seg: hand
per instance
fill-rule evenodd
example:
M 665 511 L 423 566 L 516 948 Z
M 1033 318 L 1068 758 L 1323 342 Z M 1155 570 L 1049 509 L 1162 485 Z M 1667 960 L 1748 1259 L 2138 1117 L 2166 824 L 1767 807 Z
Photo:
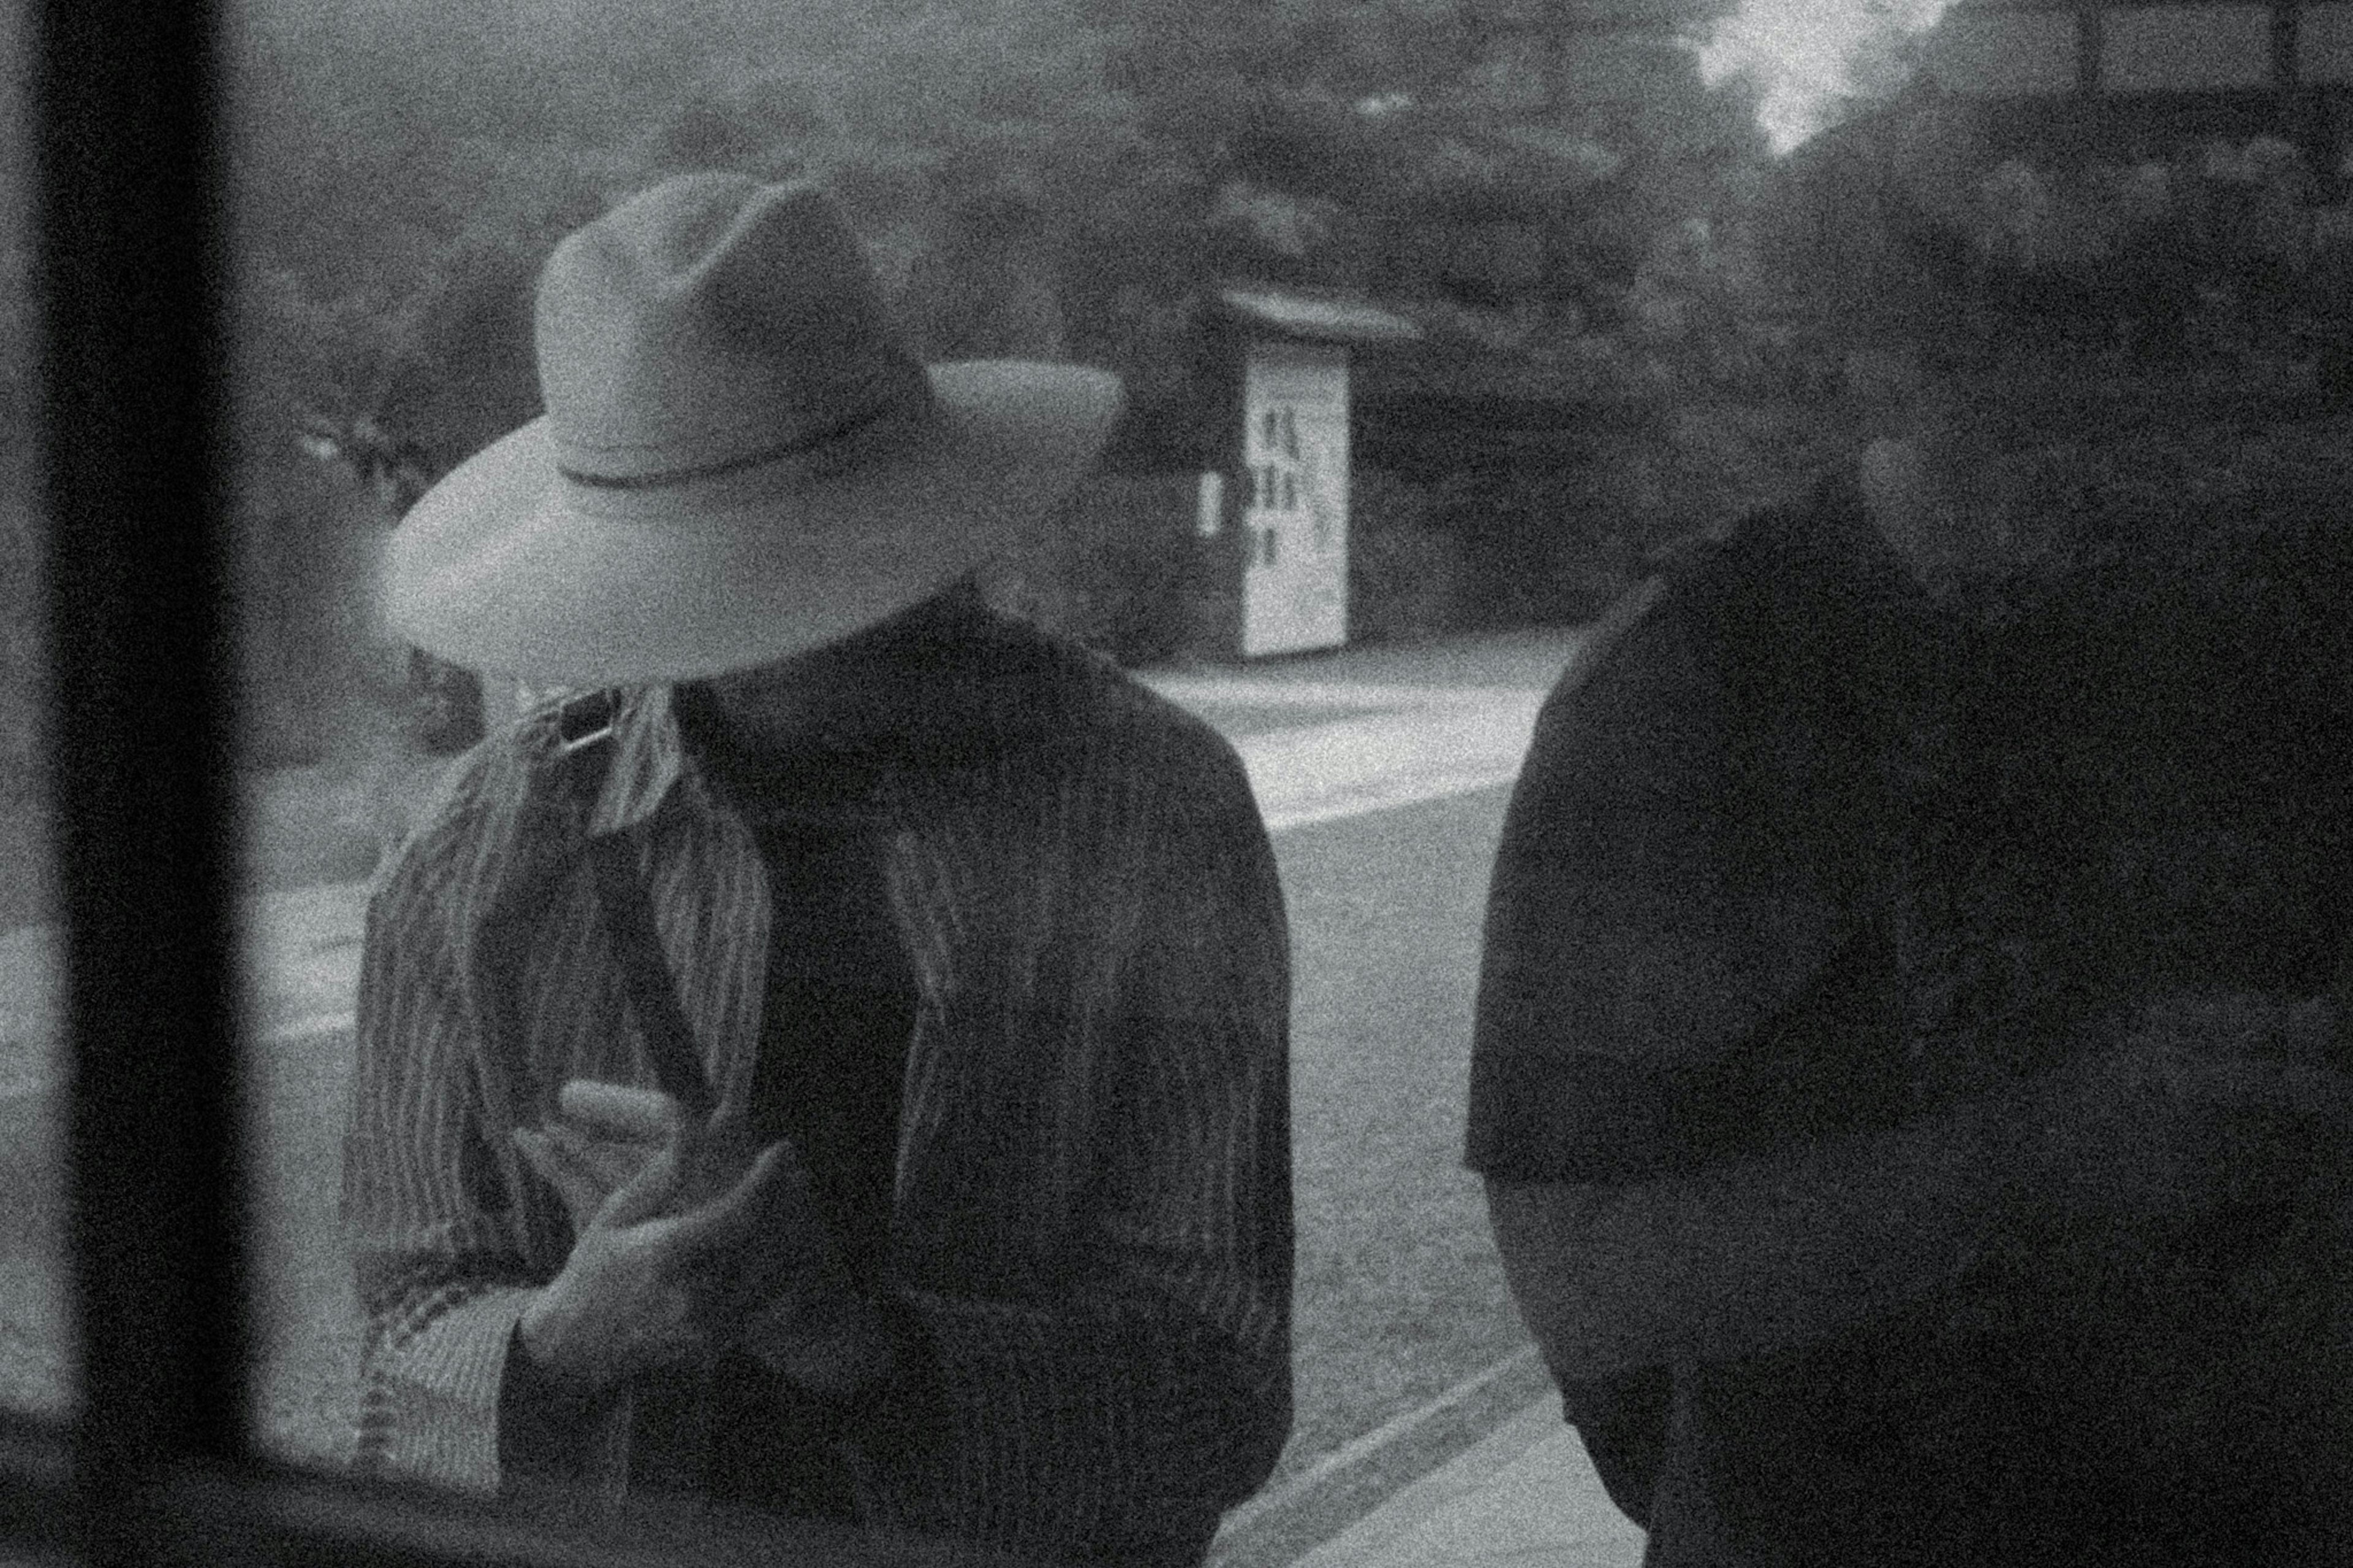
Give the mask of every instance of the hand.
M 537 1173 L 555 1187 L 565 1205 L 575 1237 L 581 1236 L 612 1194 L 638 1174 L 671 1137 L 683 1120 L 674 1100 L 660 1091 L 576 1079 L 563 1085 L 558 1100 L 564 1119 L 537 1129 L 516 1129 L 512 1135 L 516 1146 Z
M 512 1140 L 537 1173 L 559 1190 L 578 1236 L 614 1191 L 636 1175 L 684 1127 L 684 1114 L 673 1098 L 657 1089 L 575 1079 L 564 1084 L 558 1098 L 562 1119 L 536 1130 L 516 1129 Z M 696 1129 L 675 1207 L 699 1203 L 738 1179 L 760 1150 L 739 1121 L 730 1121 Z
M 892 1339 L 878 1312 L 849 1282 L 807 1194 L 806 1179 L 788 1146 L 784 1156 L 790 1164 L 763 1206 L 761 1225 L 735 1256 L 719 1262 L 689 1289 L 690 1318 L 712 1334 L 782 1376 L 818 1393 L 843 1393 L 886 1374 L 894 1361 Z M 539 1130 L 517 1130 L 513 1139 L 529 1162 L 564 1197 L 576 1237 L 585 1237 L 606 1203 L 681 1133 L 684 1118 L 673 1099 L 657 1090 L 576 1079 L 564 1085 L 558 1100 L 564 1119 Z M 745 1140 L 723 1127 L 703 1131 L 678 1201 L 688 1201 L 744 1168 Z
M 782 1142 L 761 1150 L 747 1169 L 716 1194 L 685 1206 L 696 1172 L 704 1168 L 705 1131 L 676 1120 L 660 1148 L 595 1209 L 580 1230 L 562 1272 L 526 1306 L 520 1327 L 523 1351 L 536 1365 L 576 1387 L 599 1391 L 642 1373 L 689 1365 L 714 1342 L 714 1322 L 709 1305 L 740 1251 L 766 1226 L 770 1213 L 794 1198 L 806 1206 L 805 1179 Z M 557 1163 L 566 1173 L 567 1202 L 586 1197 L 589 1178 L 565 1156 Z

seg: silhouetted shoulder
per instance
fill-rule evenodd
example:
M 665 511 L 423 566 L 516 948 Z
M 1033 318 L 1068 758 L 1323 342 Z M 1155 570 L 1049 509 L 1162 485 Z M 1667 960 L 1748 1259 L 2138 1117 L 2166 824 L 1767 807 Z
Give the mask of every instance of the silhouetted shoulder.
M 1068 638 L 1039 633 L 1039 641 L 1051 647 L 1052 682 L 1060 689 L 1056 706 L 1063 720 L 1052 739 L 1098 755 L 1108 750 L 1118 754 L 1164 798 L 1189 801 L 1206 810 L 1256 809 L 1241 758 L 1231 742 L 1203 718 L 1164 695 L 1110 659 Z

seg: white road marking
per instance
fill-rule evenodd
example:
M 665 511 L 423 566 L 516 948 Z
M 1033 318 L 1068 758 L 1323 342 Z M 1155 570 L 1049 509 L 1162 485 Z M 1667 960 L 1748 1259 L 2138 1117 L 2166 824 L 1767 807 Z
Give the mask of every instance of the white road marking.
M 1219 1533 L 1222 1541 L 1235 1540 L 1263 1517 L 1277 1512 L 1306 1496 L 1329 1479 L 1408 1438 L 1429 1423 L 1497 1384 L 1516 1377 L 1525 1379 L 1538 1367 L 1539 1352 L 1529 1344 L 1325 1455 L 1283 1482 L 1236 1507 L 1227 1514 Z
M 1155 691 L 1189 709 L 1224 705 L 1255 708 L 1312 707 L 1386 710 L 1407 708 L 1454 708 L 1517 703 L 1532 695 L 1531 689 L 1520 686 L 1440 686 L 1387 683 L 1252 680 L 1247 677 L 1210 676 L 1151 676 L 1146 682 Z
M 1538 694 L 1513 693 L 1482 702 L 1424 707 L 1243 736 L 1236 742 L 1270 832 L 1441 798 L 1510 783 L 1525 755 L 1542 699 Z

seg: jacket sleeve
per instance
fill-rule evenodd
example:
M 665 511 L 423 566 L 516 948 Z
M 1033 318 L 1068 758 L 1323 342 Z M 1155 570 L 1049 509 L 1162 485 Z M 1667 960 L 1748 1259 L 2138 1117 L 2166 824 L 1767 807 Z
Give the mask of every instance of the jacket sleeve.
M 484 1491 L 499 1487 L 497 1414 L 510 1340 L 530 1290 L 541 1281 L 524 1253 L 520 1183 L 511 1151 L 494 1144 L 480 1092 L 481 1020 L 455 949 L 462 896 L 428 848 L 414 847 L 377 891 L 369 909 L 357 1005 L 356 1059 L 343 1163 L 343 1215 L 364 1327 L 359 1422 L 351 1455 L 354 1471 Z
M 1762 845 L 1726 807 L 1724 687 L 1669 603 L 1548 706 L 1508 813 L 1493 879 L 1472 1077 L 1470 1163 L 1489 1179 L 1490 1214 L 1516 1302 L 1563 1383 L 1601 1384 L 1672 1362 L 1718 1362 L 1810 1344 L 1981 1278 L 1987 1248 L 2030 1245 L 2130 1257 L 2132 1227 L 2181 1226 L 2224 1207 L 2290 1193 L 2309 1171 L 2308 1133 L 2335 1094 L 2327 1073 L 2247 1059 L 2218 1030 L 2172 1045 L 2146 1017 L 2071 1062 L 1964 1096 L 1917 1097 L 1905 1088 L 1898 977 L 1863 916 L 1839 910 L 1838 888 L 1796 875 L 1835 847 L 1795 837 Z
M 900 1521 L 1060 1561 L 1198 1561 L 1223 1511 L 1262 1485 L 1287 1438 L 1291 1415 L 1290 1320 L 1293 1258 L 1288 1097 L 1289 942 L 1271 847 L 1238 760 L 1218 742 L 1212 756 L 1191 745 L 1165 761 L 1169 785 L 1126 861 L 1094 868 L 1121 899 L 1141 903 L 1116 994 L 1102 1002 L 1094 1083 L 1060 1087 L 1092 1100 L 1092 1169 L 1074 1224 L 1076 1265 L 1069 1284 L 1021 1293 L 915 1289 L 903 1295 L 930 1342 L 933 1437 L 901 1468 L 885 1510 Z
M 1766 842 L 1733 814 L 1726 690 L 1678 603 L 1668 598 L 1624 627 L 1605 626 L 1546 703 L 1507 809 L 1492 873 L 1475 1020 L 1468 1124 L 1468 1163 L 1495 1179 L 1612 1183 L 1691 1169 L 1816 1136 L 1823 1106 L 1852 1101 L 1883 1076 L 1883 1053 L 1860 1048 L 1830 1060 L 1819 1046 L 1844 1030 L 1785 1027 L 1822 1000 L 1866 1001 L 1835 972 L 1854 954 L 1852 923 L 1816 877 L 1819 859 L 1799 847 Z M 1806 1049 L 1758 1049 L 1777 1037 Z

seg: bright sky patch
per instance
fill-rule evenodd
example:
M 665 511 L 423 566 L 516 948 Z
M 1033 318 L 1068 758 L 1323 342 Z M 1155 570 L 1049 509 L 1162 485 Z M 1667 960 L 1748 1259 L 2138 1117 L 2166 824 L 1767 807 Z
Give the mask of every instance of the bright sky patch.
M 1902 41 L 1931 28 L 1953 0 L 1742 0 L 1736 11 L 1715 24 L 1694 45 L 1704 79 L 1712 84 L 1746 74 L 1763 90 L 1757 118 L 1777 153 L 1785 153 L 1833 121 L 1842 102 L 1874 84 L 1870 79 Z

